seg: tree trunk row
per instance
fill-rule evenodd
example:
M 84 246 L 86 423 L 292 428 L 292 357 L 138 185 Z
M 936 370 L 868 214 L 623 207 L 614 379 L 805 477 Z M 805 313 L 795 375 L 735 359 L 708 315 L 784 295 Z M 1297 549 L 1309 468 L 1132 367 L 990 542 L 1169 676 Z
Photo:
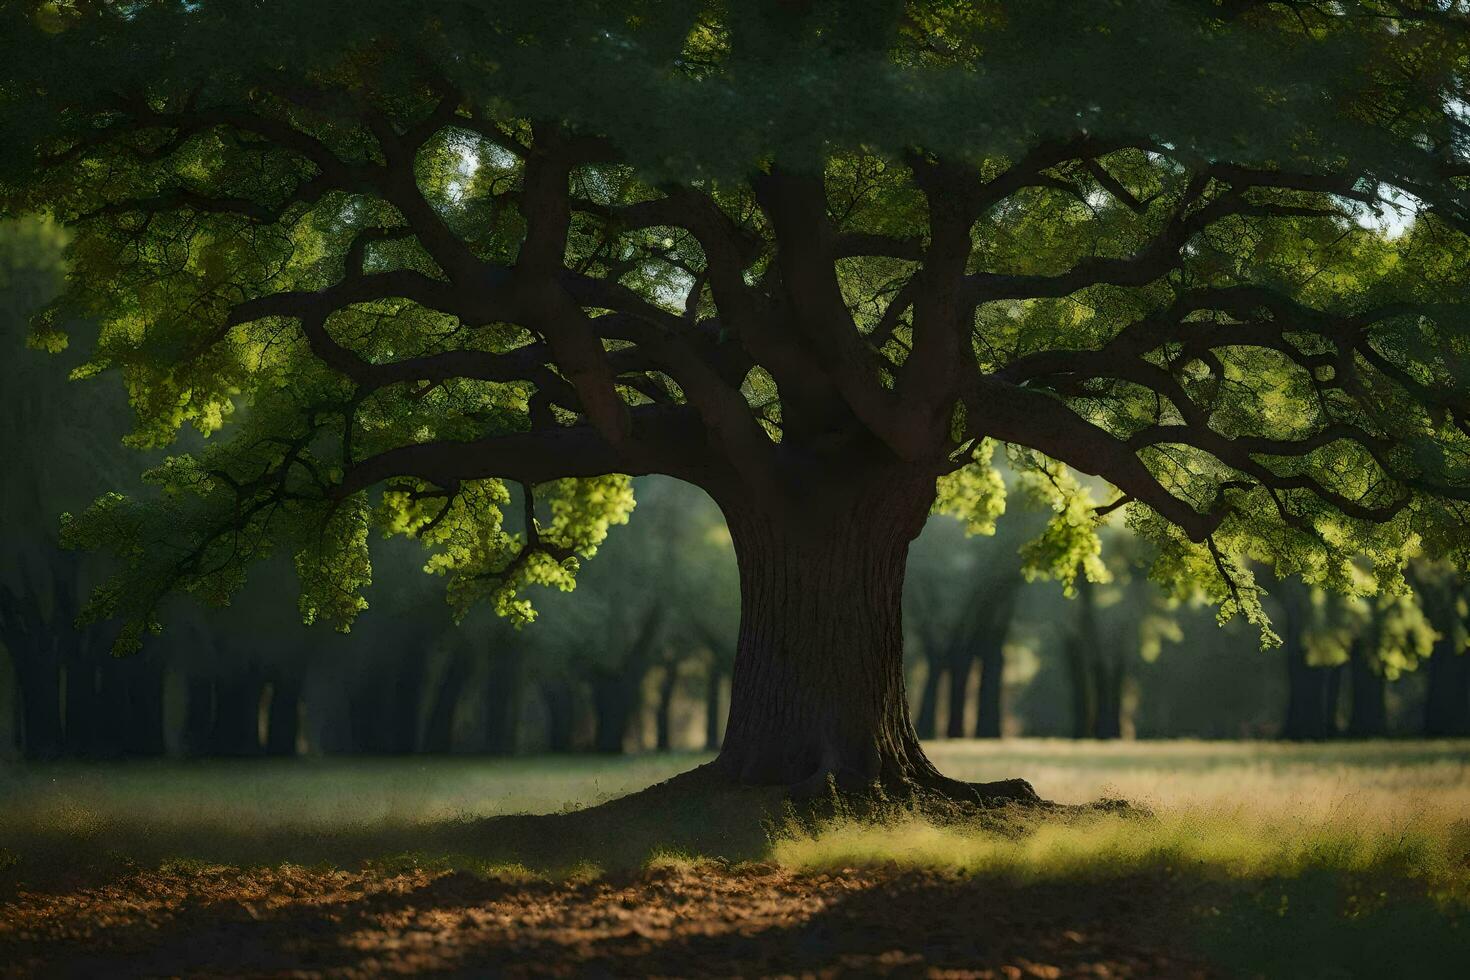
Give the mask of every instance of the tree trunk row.
M 18 697 L 17 747 L 28 760 L 48 760 L 62 757 L 103 758 L 162 755 L 165 750 L 163 704 L 164 672 L 159 657 L 145 654 L 125 659 L 112 658 L 98 637 L 80 632 L 70 626 L 74 608 L 64 591 L 50 621 L 42 616 L 35 602 L 6 590 L 0 597 L 0 633 L 12 662 Z

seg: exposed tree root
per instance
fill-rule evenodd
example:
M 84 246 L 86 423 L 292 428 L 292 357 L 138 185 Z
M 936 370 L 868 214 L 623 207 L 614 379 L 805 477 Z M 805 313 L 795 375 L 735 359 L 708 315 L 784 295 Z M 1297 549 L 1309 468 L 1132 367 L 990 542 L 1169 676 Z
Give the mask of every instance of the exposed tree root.
M 474 824 L 479 851 L 494 859 L 540 867 L 569 867 L 585 860 L 606 867 L 637 867 L 657 852 L 675 852 L 736 861 L 763 859 L 773 835 L 795 825 L 813 831 L 834 817 L 882 822 L 912 815 L 946 825 L 967 824 L 1003 832 L 1021 832 L 1036 819 L 1063 818 L 1102 811 L 1145 816 L 1146 811 L 1118 800 L 1080 806 L 1058 804 L 1041 799 L 1028 782 L 1018 779 L 987 783 L 970 783 L 943 777 L 870 785 L 862 789 L 843 789 L 834 778 L 823 779 L 824 793 L 808 783 L 798 787 L 745 786 L 733 781 L 712 762 L 641 791 L 584 809 L 554 814 L 493 817 Z

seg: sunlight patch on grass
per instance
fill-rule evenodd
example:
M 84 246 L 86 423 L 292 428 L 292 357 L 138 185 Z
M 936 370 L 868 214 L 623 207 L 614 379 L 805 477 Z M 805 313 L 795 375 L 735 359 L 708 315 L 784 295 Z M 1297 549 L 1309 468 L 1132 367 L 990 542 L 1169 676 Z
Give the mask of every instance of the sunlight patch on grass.
M 1346 819 L 1389 829 L 1430 812 L 1470 814 L 1470 745 L 1462 741 L 1380 741 L 1301 744 L 1290 743 L 1169 741 L 1149 742 L 1079 742 L 1055 739 L 1022 739 L 993 742 L 969 740 L 935 742 L 925 746 L 938 767 L 949 776 L 975 782 L 1020 776 L 1029 780 L 1043 797 L 1063 803 L 1087 803 L 1104 797 L 1124 799 L 1153 808 L 1184 807 L 1197 810 L 1262 809 L 1305 819 L 1338 822 Z
M 713 858 L 692 854 L 682 850 L 661 848 L 654 851 L 645 863 L 644 868 L 651 871 L 664 871 L 684 873 L 704 872 L 724 869 L 727 863 Z
M 1470 833 L 1447 814 L 1430 811 L 1388 829 L 1341 812 L 1329 820 L 1311 820 L 1297 814 L 1241 805 L 1231 809 L 1172 808 L 1152 818 L 1102 813 L 1060 820 L 1017 818 L 1001 829 L 962 824 L 941 826 L 910 814 L 881 821 L 837 817 L 815 828 L 787 825 L 773 841 L 773 859 L 783 866 L 804 870 L 886 865 L 1000 876 L 1019 881 L 1113 877 L 1159 872 L 1235 878 L 1297 877 L 1316 870 L 1419 879 L 1436 890 L 1470 899 Z

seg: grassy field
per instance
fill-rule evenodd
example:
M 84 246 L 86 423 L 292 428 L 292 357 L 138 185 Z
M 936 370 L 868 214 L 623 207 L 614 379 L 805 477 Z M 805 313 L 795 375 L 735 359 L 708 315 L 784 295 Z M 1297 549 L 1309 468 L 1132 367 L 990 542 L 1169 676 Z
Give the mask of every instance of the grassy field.
M 637 790 L 704 761 L 697 754 L 624 758 L 323 760 L 11 767 L 0 774 L 0 972 L 114 973 L 124 953 L 140 972 L 271 972 L 300 967 L 323 974 L 490 968 L 510 974 L 713 973 L 919 974 L 946 969 L 990 970 L 992 976 L 1061 975 L 1464 976 L 1470 963 L 1470 744 L 1397 742 L 1308 746 L 1197 743 L 939 742 L 930 751 L 946 773 L 979 781 L 1023 775 L 1047 798 L 1072 804 L 1123 797 L 1150 814 L 1108 812 L 939 824 L 895 806 L 881 821 L 838 814 L 814 823 L 773 817 L 762 830 L 727 827 L 729 805 L 609 816 L 597 833 L 572 832 L 570 822 L 488 820 L 512 813 L 560 813 Z

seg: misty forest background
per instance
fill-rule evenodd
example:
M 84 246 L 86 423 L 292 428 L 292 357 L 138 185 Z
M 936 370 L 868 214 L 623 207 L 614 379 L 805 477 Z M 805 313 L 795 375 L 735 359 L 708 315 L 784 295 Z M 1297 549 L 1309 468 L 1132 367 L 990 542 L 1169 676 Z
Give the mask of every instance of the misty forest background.
M 135 490 L 141 453 L 124 445 L 131 417 L 121 385 L 67 379 L 81 357 L 26 348 L 27 319 L 53 292 L 63 271 L 61 232 L 40 219 L 0 226 L 0 736 L 0 758 L 443 753 L 626 752 L 719 747 L 739 611 L 735 563 L 721 515 L 701 491 L 663 479 L 636 480 L 637 509 L 580 574 L 576 595 L 538 594 L 539 621 L 519 631 L 482 609 L 457 627 L 419 547 L 401 539 L 379 543 L 369 609 L 348 636 L 302 625 L 289 555 L 258 568 L 244 594 L 225 610 L 179 601 L 140 655 L 115 659 L 106 627 L 79 631 L 71 625 L 99 571 L 93 558 L 60 547 L 60 515 L 109 490 Z M 1109 583 L 1081 583 L 1070 599 L 1056 582 L 1025 580 L 1020 549 L 1042 529 L 1046 518 L 1014 488 L 996 535 L 971 537 L 950 517 L 934 517 L 912 551 L 905 614 L 910 697 L 920 737 L 1061 736 L 1083 738 L 1321 738 L 1470 735 L 1470 656 L 1465 656 L 1465 588 L 1432 569 L 1419 570 L 1422 602 L 1367 605 L 1312 595 L 1293 583 L 1276 584 L 1269 607 L 1283 644 L 1263 650 L 1257 628 L 1238 621 L 1219 628 L 1212 607 L 1168 607 L 1140 569 L 1147 557 L 1121 526 L 1104 534 Z

